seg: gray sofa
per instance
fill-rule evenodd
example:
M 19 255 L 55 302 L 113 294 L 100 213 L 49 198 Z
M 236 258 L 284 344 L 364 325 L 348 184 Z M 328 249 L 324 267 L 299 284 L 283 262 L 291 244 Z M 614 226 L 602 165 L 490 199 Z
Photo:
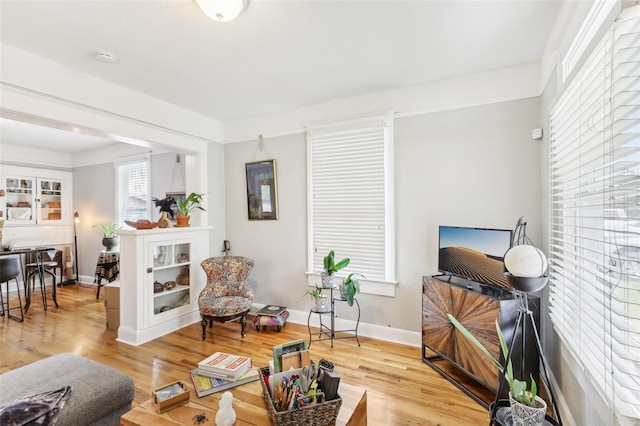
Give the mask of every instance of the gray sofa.
M 69 353 L 65 353 L 50 357 L 0 375 L 0 407 L 12 402 L 22 397 L 61 388 L 65 386 L 71 386 L 72 392 L 61 411 L 56 425 L 62 426 L 95 425 L 119 425 L 121 415 L 130 410 L 134 396 L 134 384 L 132 378 L 117 370 L 100 363 Z

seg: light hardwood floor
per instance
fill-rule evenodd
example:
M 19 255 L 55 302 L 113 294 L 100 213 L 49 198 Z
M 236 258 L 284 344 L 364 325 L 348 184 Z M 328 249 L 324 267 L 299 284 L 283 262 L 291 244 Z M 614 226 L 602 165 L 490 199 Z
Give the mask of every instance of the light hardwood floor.
M 151 389 L 173 381 L 187 379 L 189 370 L 195 367 L 198 361 L 216 351 L 236 353 L 252 357 L 256 365 L 267 365 L 273 344 L 308 337 L 307 326 L 288 323 L 280 333 L 272 329 L 256 332 L 249 319 L 245 338 L 240 338 L 239 323 L 214 324 L 205 341 L 201 341 L 201 329 L 198 323 L 137 347 L 116 342 L 116 332 L 105 330 L 105 309 L 103 300 L 95 300 L 95 287 L 81 285 L 60 287 L 58 294 L 59 309 L 50 303 L 48 312 L 43 312 L 41 296 L 36 294 L 24 322 L 19 323 L 4 317 L 0 319 L 0 373 L 5 372 L 52 355 L 64 352 L 71 352 L 105 364 L 127 373 L 134 379 L 136 391 L 134 405 L 149 399 Z M 360 348 L 353 339 L 337 341 L 331 349 L 329 342 L 316 342 L 311 345 L 311 355 L 314 360 L 325 358 L 334 362 L 336 371 L 344 381 L 365 387 L 368 391 L 368 424 L 389 426 L 404 425 L 480 425 L 489 423 L 488 412 L 421 361 L 421 349 L 362 337 Z

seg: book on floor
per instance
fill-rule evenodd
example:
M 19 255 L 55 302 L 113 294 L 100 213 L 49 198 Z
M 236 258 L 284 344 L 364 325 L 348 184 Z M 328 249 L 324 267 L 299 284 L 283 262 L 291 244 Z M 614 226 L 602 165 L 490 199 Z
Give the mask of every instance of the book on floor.
M 282 306 L 271 305 L 267 305 L 263 307 L 263 308 L 256 312 L 256 316 L 277 316 L 279 315 L 286 310 L 286 307 Z
M 225 380 L 218 378 L 206 376 L 201 374 L 198 369 L 191 370 L 190 374 L 193 385 L 198 397 L 202 397 L 255 381 L 259 379 L 258 369 L 256 367 L 252 367 L 251 369 L 238 379 L 233 381 Z
M 215 375 L 215 377 L 227 380 L 237 380 L 247 372 L 252 366 L 252 362 L 251 358 L 243 356 L 224 353 L 221 352 L 217 352 L 198 363 L 198 368 L 201 372 L 208 373 L 208 375 Z

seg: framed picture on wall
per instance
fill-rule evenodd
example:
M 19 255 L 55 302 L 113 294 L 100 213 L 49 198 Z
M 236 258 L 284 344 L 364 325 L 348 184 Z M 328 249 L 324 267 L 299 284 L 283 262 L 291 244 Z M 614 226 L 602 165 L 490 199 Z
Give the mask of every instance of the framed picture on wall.
M 274 159 L 248 163 L 245 164 L 247 190 L 248 220 L 278 220 L 277 182 L 276 173 L 276 164 Z

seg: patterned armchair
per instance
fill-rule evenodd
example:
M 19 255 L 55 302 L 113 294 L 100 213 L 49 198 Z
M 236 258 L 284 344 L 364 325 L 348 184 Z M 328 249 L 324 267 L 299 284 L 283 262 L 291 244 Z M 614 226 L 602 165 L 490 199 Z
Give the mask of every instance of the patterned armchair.
M 245 336 L 246 314 L 250 310 L 254 297 L 253 291 L 246 281 L 254 265 L 254 260 L 239 256 L 230 256 L 228 257 L 213 257 L 200 262 L 207 276 L 207 284 L 200 294 L 198 300 L 199 308 L 202 318 L 202 340 L 206 339 L 206 328 L 208 321 L 210 329 L 214 321 L 223 323 L 240 318 L 241 328 L 241 335 Z

